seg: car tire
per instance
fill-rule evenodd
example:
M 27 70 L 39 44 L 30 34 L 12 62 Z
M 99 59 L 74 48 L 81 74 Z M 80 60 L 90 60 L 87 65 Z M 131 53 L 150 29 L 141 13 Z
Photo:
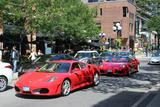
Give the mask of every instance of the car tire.
M 100 76 L 96 71 L 93 76 L 93 85 L 96 86 L 100 83 Z
M 1 76 L 0 77 L 0 92 L 5 91 L 7 87 L 7 79 L 5 77 Z
M 70 94 L 71 88 L 71 84 L 69 80 L 67 79 L 63 81 L 61 89 L 61 94 L 62 96 L 66 96 Z
M 137 72 L 141 71 L 140 70 L 140 65 L 137 65 Z
M 131 68 L 130 68 L 127 73 L 127 76 L 130 76 L 131 74 Z

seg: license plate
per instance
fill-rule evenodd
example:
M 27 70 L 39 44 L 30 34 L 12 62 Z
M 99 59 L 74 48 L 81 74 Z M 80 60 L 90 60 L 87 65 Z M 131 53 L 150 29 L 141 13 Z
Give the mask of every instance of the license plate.
M 113 72 L 111 71 L 113 70 L 108 70 L 109 73 Z
M 30 88 L 28 87 L 23 87 L 23 91 L 30 91 Z

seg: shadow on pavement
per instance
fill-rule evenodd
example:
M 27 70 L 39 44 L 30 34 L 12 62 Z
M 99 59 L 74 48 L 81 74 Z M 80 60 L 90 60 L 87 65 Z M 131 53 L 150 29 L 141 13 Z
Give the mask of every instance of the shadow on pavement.
M 50 99 L 59 98 L 61 96 L 41 96 L 29 95 L 15 94 L 15 96 L 20 98 L 27 99 Z
M 5 91 L 7 91 L 13 89 L 15 87 L 10 86 L 9 85 Z
M 140 69 L 143 70 L 152 72 L 155 71 L 160 71 L 160 65 L 144 65 L 146 66 L 141 66 Z
M 97 93 L 97 92 L 100 93 L 117 93 L 121 91 L 123 91 L 119 89 L 124 89 L 125 91 L 125 88 L 133 89 L 137 89 L 139 90 L 143 89 L 144 90 L 148 90 L 150 89 L 160 81 L 160 75 L 158 75 L 154 73 L 138 73 L 134 74 L 129 77 L 123 77 L 103 76 L 101 77 L 100 84 L 97 86 L 89 88 L 84 89 L 81 91 L 86 91 L 90 90 Z
M 130 107 L 141 98 L 144 93 L 138 92 L 133 92 L 125 91 L 123 92 L 122 92 L 116 95 L 111 97 L 108 99 L 106 99 L 92 106 L 93 107 Z

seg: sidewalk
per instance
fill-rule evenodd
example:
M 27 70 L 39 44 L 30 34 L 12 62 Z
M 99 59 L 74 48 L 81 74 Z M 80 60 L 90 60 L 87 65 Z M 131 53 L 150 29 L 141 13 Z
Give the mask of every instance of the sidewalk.
M 146 54 L 142 52 L 139 51 L 135 53 L 135 57 L 138 59 L 149 59 L 149 58 L 151 55 L 149 52 L 147 57 Z

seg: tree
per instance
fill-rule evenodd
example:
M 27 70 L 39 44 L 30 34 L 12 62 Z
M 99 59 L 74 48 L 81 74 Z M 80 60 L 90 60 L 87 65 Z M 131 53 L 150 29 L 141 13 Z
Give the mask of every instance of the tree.
M 148 29 L 151 31 L 155 31 L 159 34 L 157 34 L 158 40 L 158 48 L 160 48 L 160 16 L 155 16 L 157 17 L 152 17 L 147 23 Z
M 136 2 L 137 6 L 141 9 L 140 13 L 144 15 L 144 14 L 148 14 L 148 16 L 153 16 L 151 17 L 156 16 L 160 15 L 160 9 L 159 4 L 160 6 L 160 1 L 158 0 L 137 0 Z
M 137 6 L 141 8 L 142 9 L 141 11 L 141 15 L 145 15 L 142 13 L 148 14 L 149 18 L 148 16 L 149 19 L 146 23 L 147 26 L 149 31 L 154 31 L 158 32 L 158 47 L 160 44 L 160 6 L 159 8 L 160 4 L 160 0 L 137 0 Z
M 11 23 L 17 25 L 24 26 L 25 28 L 28 32 L 41 32 L 47 34 L 51 37 L 56 36 L 58 37 L 62 33 L 65 38 L 70 38 L 74 40 L 82 41 L 86 39 L 86 37 L 92 37 L 98 35 L 99 30 L 94 21 L 93 16 L 94 18 L 93 11 L 94 10 L 89 9 L 87 5 L 83 4 L 80 0 L 70 0 L 66 2 L 66 0 L 14 0 L 10 1 L 8 0 L 8 4 L 4 6 L 7 8 L 7 9 L 5 13 L 10 13 L 8 14 L 4 14 L 4 22 L 7 23 Z

